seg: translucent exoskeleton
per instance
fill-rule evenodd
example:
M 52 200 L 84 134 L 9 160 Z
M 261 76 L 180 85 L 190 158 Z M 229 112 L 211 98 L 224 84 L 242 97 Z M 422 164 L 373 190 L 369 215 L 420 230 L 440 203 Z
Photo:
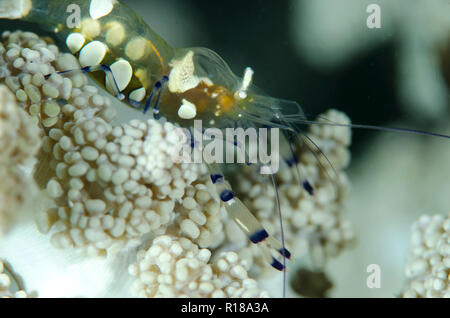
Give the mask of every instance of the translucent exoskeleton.
M 79 61 L 83 72 L 89 72 L 115 96 L 126 101 L 129 107 L 141 110 L 143 114 L 168 120 L 182 127 L 193 129 L 195 120 L 201 120 L 204 128 L 212 127 L 222 129 L 229 127 L 251 128 L 272 127 L 281 129 L 284 145 L 289 145 L 282 150 L 281 157 L 291 163 L 296 161 L 293 149 L 302 142 L 319 152 L 321 164 L 333 180 L 333 166 L 317 146 L 301 129 L 301 125 L 318 124 L 414 133 L 449 138 L 445 135 L 414 130 L 360 125 L 340 124 L 328 120 L 320 121 L 308 121 L 298 103 L 266 96 L 252 85 L 253 70 L 249 67 L 244 70 L 242 78 L 235 75 L 219 55 L 207 48 L 172 48 L 134 12 L 126 6 L 115 0 L 82 1 L 64 0 L 59 1 L 31 0 L 16 1 L 4 0 L 0 7 L 0 18 L 18 19 L 45 24 Z M 215 184 L 218 196 L 224 203 L 230 218 L 235 221 L 252 242 L 260 246 L 264 259 L 278 270 L 286 272 L 286 258 L 290 258 L 290 253 L 284 246 L 283 231 L 280 242 L 269 234 L 235 194 L 218 164 L 213 163 L 209 165 L 211 181 Z M 296 177 L 307 195 L 314 195 L 314 185 L 297 168 Z M 271 177 L 276 193 L 278 188 L 272 171 Z M 282 223 L 280 205 L 277 201 L 278 212 Z

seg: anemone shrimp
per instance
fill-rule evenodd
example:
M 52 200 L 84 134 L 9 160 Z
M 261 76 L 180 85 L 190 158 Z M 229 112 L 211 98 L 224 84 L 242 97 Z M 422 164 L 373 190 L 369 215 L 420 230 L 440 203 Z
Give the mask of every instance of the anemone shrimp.
M 414 130 L 359 125 L 341 124 L 327 120 L 319 121 L 309 121 L 297 103 L 269 97 L 262 94 L 252 83 L 253 70 L 247 67 L 242 78 L 235 76 L 225 62 L 213 51 L 203 48 L 172 48 L 133 12 L 117 1 L 85 1 L 74 6 L 73 1 L 61 1 L 50 6 L 46 1 L 22 1 L 17 9 L 9 18 L 19 18 L 26 21 L 37 22 L 50 19 L 51 28 L 58 38 L 66 43 L 69 50 L 78 57 L 83 72 L 90 73 L 103 83 L 103 75 L 96 71 L 103 71 L 106 75 L 106 88 L 119 99 L 126 99 L 130 107 L 141 110 L 142 114 L 164 119 L 192 129 L 194 120 L 201 120 L 205 128 L 224 128 L 236 126 L 244 129 L 266 127 L 279 128 L 283 133 L 285 142 L 288 146 L 281 155 L 287 162 L 295 162 L 294 150 L 301 142 L 319 151 L 319 157 L 325 170 L 334 178 L 332 164 L 309 137 L 298 126 L 312 124 L 409 132 L 449 138 L 449 136 Z M 234 193 L 224 177 L 221 167 L 214 163 L 209 165 L 211 181 L 216 185 L 217 194 L 226 205 L 229 216 L 236 222 L 251 241 L 259 246 L 265 260 L 275 268 L 286 273 L 286 259 L 291 255 L 284 245 L 283 234 L 280 242 L 268 233 Z M 298 168 L 295 174 L 303 189 L 310 195 L 314 195 L 314 186 Z M 80 10 L 80 26 L 67 27 L 70 15 L 67 11 L 71 5 L 74 12 Z M 269 173 L 276 193 L 277 183 L 273 173 Z M 280 223 L 282 227 L 281 209 L 277 201 Z M 68 70 L 60 73 L 70 73 L 78 70 Z

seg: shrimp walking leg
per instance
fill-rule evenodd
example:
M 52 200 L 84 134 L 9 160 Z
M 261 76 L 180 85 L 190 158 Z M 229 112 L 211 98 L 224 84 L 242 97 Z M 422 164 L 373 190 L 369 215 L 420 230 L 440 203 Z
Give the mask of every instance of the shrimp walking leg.
M 153 87 L 149 97 L 146 102 L 143 112 L 146 113 L 150 107 L 152 105 L 154 117 L 157 118 L 159 113 L 159 102 L 167 82 L 168 82 L 168 78 L 167 76 L 163 76 L 160 80 L 157 81 Z
M 217 192 L 221 201 L 225 203 L 225 207 L 229 216 L 241 229 L 247 236 L 252 243 L 257 244 L 261 249 L 262 254 L 265 261 L 271 264 L 271 266 L 280 271 L 284 271 L 285 267 L 275 256 L 280 255 L 284 258 L 290 258 L 291 254 L 282 244 L 268 233 L 261 225 L 254 215 L 253 215 L 239 198 L 235 196 L 228 182 L 224 180 L 224 177 L 217 165 L 209 165 L 211 172 L 210 176 L 213 183 L 216 187 Z
M 103 64 L 99 64 L 99 65 L 90 66 L 86 66 L 79 69 L 75 69 L 56 72 L 56 74 L 69 74 L 73 72 L 78 72 L 89 73 L 98 71 L 102 71 L 104 72 L 106 76 L 108 81 L 114 84 L 112 87 L 113 89 L 113 93 L 118 99 L 122 100 L 124 99 L 124 95 L 120 92 L 117 82 L 111 69 L 108 65 Z M 53 73 L 45 75 L 45 79 L 46 79 L 50 78 Z

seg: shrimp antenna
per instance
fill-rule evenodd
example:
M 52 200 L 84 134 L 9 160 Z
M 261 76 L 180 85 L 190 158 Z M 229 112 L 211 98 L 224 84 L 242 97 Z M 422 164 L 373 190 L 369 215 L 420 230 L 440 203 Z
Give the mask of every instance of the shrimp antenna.
M 306 134 L 302 133 L 303 138 L 312 144 L 317 151 L 325 158 L 332 170 L 336 178 L 336 182 L 333 182 L 336 190 L 336 185 L 339 181 L 339 176 L 333 165 L 329 159 L 324 153 L 320 147 Z M 310 151 L 316 159 L 321 167 L 324 171 L 330 180 L 333 180 L 328 172 L 326 168 L 320 160 L 316 153 L 311 148 L 306 141 L 305 144 Z
M 339 123 L 335 122 L 323 117 L 318 117 L 326 120 L 329 122 L 322 122 L 305 119 L 304 115 L 285 115 L 284 118 L 288 120 L 299 117 L 302 119 L 295 120 L 296 123 L 301 124 L 308 124 L 327 125 L 343 127 L 374 130 L 392 132 L 403 133 L 407 133 L 421 135 L 437 137 L 443 138 L 450 139 L 450 135 L 443 134 L 424 131 L 422 130 L 405 128 L 391 127 L 380 126 L 357 124 L 347 124 Z

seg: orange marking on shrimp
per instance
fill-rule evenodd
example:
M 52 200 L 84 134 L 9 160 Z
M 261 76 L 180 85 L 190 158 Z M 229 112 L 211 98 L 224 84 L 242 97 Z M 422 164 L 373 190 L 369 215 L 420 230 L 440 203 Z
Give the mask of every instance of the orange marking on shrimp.
M 179 95 L 181 99 L 186 99 L 193 103 L 197 106 L 197 110 L 200 114 L 205 111 L 210 107 L 215 107 L 219 113 L 226 112 L 230 111 L 233 107 L 235 103 L 235 99 L 230 91 L 226 87 L 222 86 L 213 85 L 209 85 L 202 81 L 198 86 L 187 91 Z
M 157 49 L 150 40 L 147 39 L 148 42 L 154 52 L 159 60 L 159 61 L 161 65 L 162 73 L 164 73 L 165 69 L 164 62 L 158 50 Z

